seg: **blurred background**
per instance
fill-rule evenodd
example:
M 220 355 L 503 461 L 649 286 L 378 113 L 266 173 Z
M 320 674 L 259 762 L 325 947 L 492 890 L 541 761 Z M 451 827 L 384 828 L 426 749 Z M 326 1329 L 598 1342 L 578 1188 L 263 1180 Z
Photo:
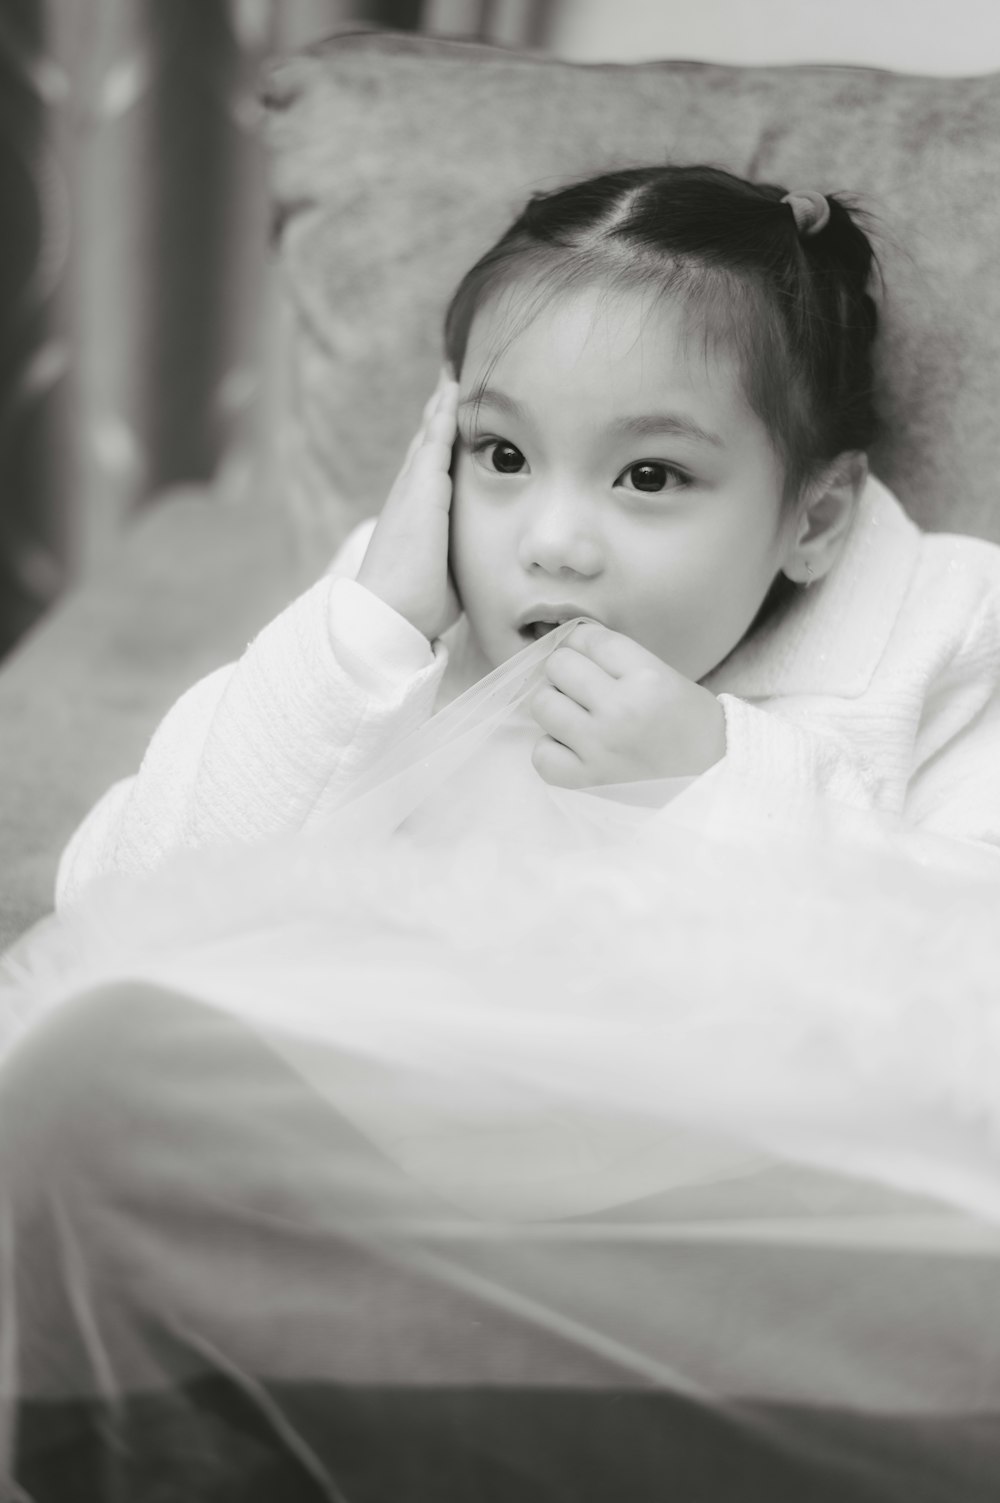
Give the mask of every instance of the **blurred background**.
M 262 60 L 354 23 L 476 39 L 586 62 L 666 57 L 734 63 L 829 62 L 880 66 L 921 73 L 981 73 L 1000 68 L 1000 7 L 975 0 L 533 0 L 108 0 L 0 0 L 0 493 L 0 657 L 71 583 L 98 565 L 127 521 L 171 487 L 218 477 L 221 485 L 251 466 L 263 402 L 268 297 L 266 165 L 258 135 L 257 81 Z

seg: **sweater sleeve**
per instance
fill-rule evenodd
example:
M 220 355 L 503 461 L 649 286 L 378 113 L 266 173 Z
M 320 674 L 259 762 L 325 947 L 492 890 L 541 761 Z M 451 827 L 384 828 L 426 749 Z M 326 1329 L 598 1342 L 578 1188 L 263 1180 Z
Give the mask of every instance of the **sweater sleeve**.
M 958 648 L 924 686 L 908 770 L 901 766 L 891 789 L 844 735 L 813 729 L 728 695 L 720 695 L 727 724 L 727 753 L 718 769 L 742 783 L 787 794 L 816 793 L 843 806 L 901 816 L 906 827 L 985 847 L 1000 848 L 1000 593 L 990 590 L 972 619 Z
M 906 814 L 909 821 L 935 833 L 1000 848 L 1000 695 L 995 694 L 979 715 L 938 754 L 918 770 L 908 789 Z
M 879 796 L 874 774 L 863 766 L 847 739 L 828 730 L 813 730 L 726 693 L 718 697 L 725 713 L 727 752 L 719 768 L 721 776 L 731 776 L 742 784 L 766 786 L 779 793 L 810 795 L 815 794 L 861 810 L 875 807 Z
M 1000 847 L 1000 604 L 992 595 L 984 602 L 958 654 L 927 696 L 917 737 L 915 769 L 907 787 L 905 813 L 908 822 L 935 833 L 995 848 Z
M 320 796 L 346 786 L 392 743 L 430 715 L 446 661 L 446 650 L 426 638 L 336 566 L 274 620 L 254 640 L 240 660 L 209 675 L 179 699 L 155 733 L 137 775 L 115 785 L 92 810 L 63 851 L 56 883 L 56 906 L 65 907 L 95 878 L 110 871 L 140 874 L 153 870 L 171 850 L 224 842 L 248 842 L 301 826 Z

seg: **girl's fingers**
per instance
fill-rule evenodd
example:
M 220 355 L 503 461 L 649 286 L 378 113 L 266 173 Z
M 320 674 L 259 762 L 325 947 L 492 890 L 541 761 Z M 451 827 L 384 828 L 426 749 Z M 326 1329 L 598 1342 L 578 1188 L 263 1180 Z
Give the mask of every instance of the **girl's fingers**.
M 422 424 L 426 423 L 440 399 L 441 393 L 445 384 L 445 377 L 443 371 L 439 373 L 437 382 L 429 397 L 427 399 L 424 406 L 422 416 Z
M 411 440 L 404 459 L 402 468 L 409 466 L 417 452 L 428 442 L 443 441 L 453 444 L 456 424 L 458 384 L 453 381 L 446 382 L 442 379 L 424 408 L 420 426 Z
M 404 461 L 404 466 L 423 442 L 433 418 L 440 404 L 444 384 L 443 373 L 439 378 L 438 382 L 431 394 L 425 402 L 418 427 L 411 440 Z
M 531 713 L 538 724 L 550 737 L 575 751 L 579 751 L 581 738 L 586 736 L 589 715 L 573 700 L 565 695 L 552 684 L 542 685 L 532 698 Z
M 423 442 L 424 436 L 424 430 L 422 426 L 413 436 L 408 447 L 401 466 L 401 472 L 406 471 L 410 465 L 415 455 Z
M 451 445 L 441 441 L 426 441 L 415 454 L 408 469 L 408 478 L 418 486 L 424 482 L 448 474 L 451 461 Z
M 418 435 L 409 461 L 415 464 L 421 456 L 430 455 L 435 468 L 449 469 L 457 430 L 457 386 L 453 383 L 451 389 L 443 389 L 428 420 Z
M 597 622 L 584 622 L 572 632 L 565 646 L 590 661 L 613 678 L 621 678 L 641 667 L 641 659 L 652 656 L 630 638 L 615 632 Z
M 589 786 L 590 780 L 584 763 L 573 750 L 546 735 L 537 742 L 532 753 L 532 764 L 543 780 L 550 785 L 573 789 Z
M 554 649 L 545 662 L 545 673 L 554 686 L 588 712 L 594 712 L 606 698 L 610 685 L 608 672 L 580 651 L 565 646 L 561 646 Z M 576 635 L 575 631 L 571 636 L 571 641 Z
M 397 476 L 397 482 L 412 476 L 417 459 L 429 449 L 433 452 L 430 463 L 433 470 L 450 470 L 453 448 L 457 433 L 457 411 L 458 383 L 450 378 L 446 380 L 443 371 L 438 385 L 425 405 L 420 426 L 409 443 Z M 420 459 L 421 470 L 429 462 L 425 459 Z
M 457 413 L 456 393 L 443 392 L 440 403 L 435 410 L 427 427 L 426 437 L 429 442 L 439 441 L 446 443 L 449 447 L 454 444 L 457 422 Z

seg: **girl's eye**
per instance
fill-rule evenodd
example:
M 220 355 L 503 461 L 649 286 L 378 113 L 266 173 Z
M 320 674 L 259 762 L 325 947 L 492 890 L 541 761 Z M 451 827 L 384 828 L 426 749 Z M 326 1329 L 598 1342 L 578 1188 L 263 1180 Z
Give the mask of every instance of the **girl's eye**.
M 508 442 L 500 440 L 491 442 L 488 446 L 490 463 L 495 471 L 504 474 L 517 474 L 524 468 L 526 463 L 525 456 L 513 445 Z
M 468 439 L 468 445 L 471 451 L 484 466 L 495 473 L 506 475 L 516 475 L 527 469 L 527 461 L 523 453 L 514 445 L 507 440 L 491 437 L 473 438 Z
M 625 488 L 645 493 L 655 493 L 685 484 L 689 478 L 684 472 L 669 464 L 659 461 L 640 461 L 628 467 L 619 480 L 629 482 Z

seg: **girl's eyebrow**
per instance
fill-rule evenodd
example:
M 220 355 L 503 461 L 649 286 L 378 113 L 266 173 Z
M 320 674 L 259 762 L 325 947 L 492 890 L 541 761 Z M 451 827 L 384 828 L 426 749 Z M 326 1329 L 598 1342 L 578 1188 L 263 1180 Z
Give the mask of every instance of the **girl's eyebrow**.
M 633 437 L 668 435 L 688 438 L 720 448 L 726 447 L 721 436 L 703 427 L 690 418 L 679 414 L 655 413 L 618 419 L 609 424 L 608 432 Z M 522 404 L 499 389 L 485 388 L 473 392 L 460 403 L 460 410 L 471 407 L 489 406 L 512 418 L 526 420 L 526 411 Z
M 474 391 L 460 403 L 460 410 L 469 407 L 490 406 L 513 418 L 523 419 L 527 416 L 523 405 L 497 388 L 483 388 Z
M 609 425 L 610 431 L 636 437 L 654 436 L 664 434 L 690 438 L 720 448 L 725 448 L 725 443 L 721 436 L 702 427 L 692 419 L 681 415 L 662 413 L 651 414 L 619 419 Z

